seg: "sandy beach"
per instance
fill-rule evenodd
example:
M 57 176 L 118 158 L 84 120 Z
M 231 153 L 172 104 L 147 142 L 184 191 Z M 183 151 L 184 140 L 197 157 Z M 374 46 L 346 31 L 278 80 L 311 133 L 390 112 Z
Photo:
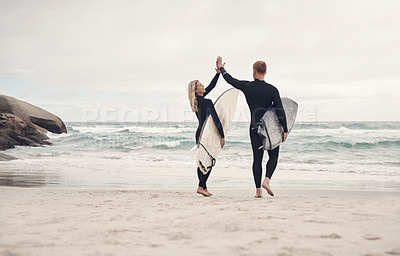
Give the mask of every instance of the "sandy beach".
M 37 189 L 12 188 L 2 187 L 0 191 L 0 256 L 19 255 L 400 255 L 400 192 L 332 191 L 311 190 L 303 191 L 275 190 L 276 196 L 254 199 L 253 190 L 213 190 L 214 196 L 208 199 L 187 190 L 128 190 L 60 189 L 47 188 Z

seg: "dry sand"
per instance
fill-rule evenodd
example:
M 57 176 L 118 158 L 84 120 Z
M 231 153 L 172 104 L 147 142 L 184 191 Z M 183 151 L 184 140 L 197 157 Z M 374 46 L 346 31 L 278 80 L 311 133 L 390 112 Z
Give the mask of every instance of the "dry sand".
M 254 190 L 213 190 L 214 196 L 206 199 L 192 191 L 118 190 L 36 189 L 6 188 L 2 187 L 0 191 L 0 255 L 191 255 L 368 255 L 400 255 L 400 192 L 316 191 L 293 191 L 275 190 L 275 198 L 254 199 Z

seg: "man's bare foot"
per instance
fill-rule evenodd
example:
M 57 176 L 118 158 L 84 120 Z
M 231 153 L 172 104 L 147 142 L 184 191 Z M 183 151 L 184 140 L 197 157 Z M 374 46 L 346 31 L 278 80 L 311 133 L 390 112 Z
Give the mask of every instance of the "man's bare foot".
M 211 193 L 206 189 L 203 190 L 210 196 L 214 195 Z
M 261 188 L 256 188 L 256 193 L 255 198 L 263 198 L 262 193 L 262 192 Z
M 267 193 L 271 196 L 274 196 L 274 193 L 273 193 L 271 188 L 269 184 L 269 180 L 267 177 L 262 184 L 262 186 L 265 190 L 266 188 Z
M 203 195 L 205 197 L 209 197 L 210 196 L 202 187 L 198 187 L 197 192 L 199 194 Z

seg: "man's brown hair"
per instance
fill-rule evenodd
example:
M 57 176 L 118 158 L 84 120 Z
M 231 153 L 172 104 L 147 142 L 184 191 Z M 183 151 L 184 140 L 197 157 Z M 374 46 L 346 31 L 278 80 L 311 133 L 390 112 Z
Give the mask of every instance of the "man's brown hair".
M 263 61 L 256 61 L 253 65 L 253 69 L 257 71 L 257 73 L 264 74 L 266 74 L 267 68 L 266 63 Z

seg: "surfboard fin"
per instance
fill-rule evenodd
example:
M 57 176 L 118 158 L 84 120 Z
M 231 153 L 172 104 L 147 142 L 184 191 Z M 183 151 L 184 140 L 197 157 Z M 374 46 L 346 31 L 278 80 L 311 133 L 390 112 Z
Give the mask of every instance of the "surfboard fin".
M 201 172 L 202 170 L 203 174 L 207 174 L 210 169 L 209 167 L 207 168 L 203 165 L 201 161 L 199 161 Z

